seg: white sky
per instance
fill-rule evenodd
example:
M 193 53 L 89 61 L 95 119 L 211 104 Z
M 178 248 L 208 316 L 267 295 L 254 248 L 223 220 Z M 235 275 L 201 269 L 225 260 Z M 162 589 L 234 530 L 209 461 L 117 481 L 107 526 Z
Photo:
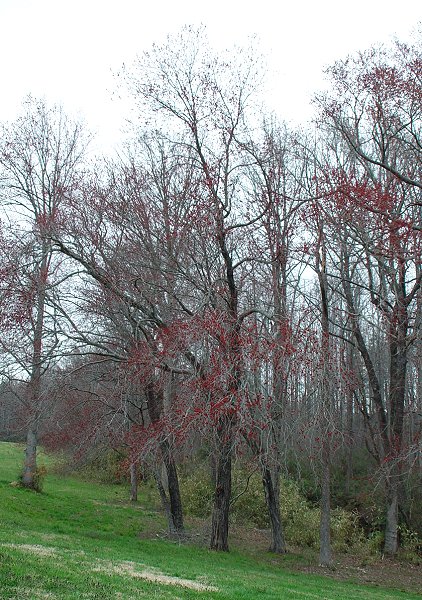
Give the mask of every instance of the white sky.
M 131 60 L 154 42 L 164 41 L 166 34 L 180 30 L 184 24 L 206 24 L 212 45 L 221 47 L 247 43 L 248 36 L 257 34 L 269 66 L 269 85 L 272 90 L 268 105 L 284 119 L 301 122 L 310 116 L 309 99 L 312 93 L 322 86 L 322 68 L 352 51 L 364 49 L 375 42 L 387 42 L 395 35 L 404 41 L 422 18 L 422 3 L 417 0 L 254 0 L 72 0 L 0 0 L 0 121 L 15 117 L 24 96 L 29 93 L 63 105 L 67 112 L 79 112 L 107 147 L 117 137 L 125 115 L 121 105 L 111 97 L 115 84 L 113 74 L 124 63 L 129 64 Z

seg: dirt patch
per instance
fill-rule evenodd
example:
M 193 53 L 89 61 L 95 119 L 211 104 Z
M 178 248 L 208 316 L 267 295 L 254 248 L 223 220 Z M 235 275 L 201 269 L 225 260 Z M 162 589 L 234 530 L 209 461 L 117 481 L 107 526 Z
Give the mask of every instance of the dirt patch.
M 328 568 L 321 567 L 315 564 L 298 569 L 303 572 L 328 576 L 334 579 L 344 581 L 350 580 L 361 583 L 375 585 L 410 592 L 422 594 L 422 570 L 420 565 L 409 563 L 403 563 L 398 560 L 388 559 L 370 559 L 370 563 L 358 556 L 346 555 L 335 555 L 332 567 Z
M 21 544 L 5 543 L 1 544 L 2 547 L 11 548 L 34 554 L 45 557 L 50 557 L 56 555 L 57 551 L 56 548 L 43 546 L 39 545 Z
M 14 598 L 33 600 L 53 600 L 57 598 L 56 595 L 46 591 L 38 590 L 17 587 L 15 588 L 11 588 L 15 595 Z
M 319 556 L 317 550 L 288 547 L 288 555 L 282 556 L 267 553 L 270 543 L 270 531 L 253 528 L 247 528 L 235 525 L 231 529 L 230 540 L 232 546 L 240 549 L 244 552 L 254 556 L 258 554 L 267 558 L 269 562 L 276 564 L 293 571 L 326 576 L 341 581 L 351 581 L 363 584 L 370 584 L 403 591 L 422 594 L 422 557 L 419 565 L 400 559 L 400 554 L 396 560 L 378 557 L 365 557 L 349 554 L 334 554 L 332 568 L 319 567 L 318 562 Z
M 248 555 L 281 567 L 290 571 L 322 575 L 340 581 L 352 581 L 356 583 L 369 584 L 409 592 L 422 594 L 422 569 L 421 564 L 414 564 L 399 557 L 395 560 L 377 557 L 365 557 L 349 554 L 334 554 L 333 567 L 329 569 L 318 566 L 318 551 L 307 548 L 288 547 L 288 555 L 277 555 L 268 553 L 270 542 L 270 531 L 233 524 L 230 529 L 230 537 L 229 542 L 230 548 L 236 548 Z M 210 523 L 201 519 L 187 516 L 186 521 L 189 532 L 186 537 L 186 542 L 195 546 L 208 547 L 210 534 Z M 168 537 L 165 531 L 159 531 L 156 523 L 151 523 L 150 527 L 139 535 L 147 540 L 156 537 Z
M 165 585 L 176 586 L 185 588 L 201 592 L 211 592 L 219 590 L 214 586 L 186 579 L 166 575 L 156 569 L 149 568 L 144 565 L 135 563 L 128 561 L 116 563 L 109 562 L 103 563 L 92 570 L 99 571 L 146 580 L 153 583 L 157 583 Z M 140 566 L 142 570 L 138 570 Z

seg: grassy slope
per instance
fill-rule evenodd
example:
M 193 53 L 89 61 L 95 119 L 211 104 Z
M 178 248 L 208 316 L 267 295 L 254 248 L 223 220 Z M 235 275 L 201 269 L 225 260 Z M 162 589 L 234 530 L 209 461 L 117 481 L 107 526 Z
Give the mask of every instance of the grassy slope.
M 268 555 L 250 557 L 235 551 L 228 554 L 219 554 L 188 545 L 183 546 L 158 539 L 142 539 L 137 535 L 152 521 L 162 517 L 139 505 L 135 507 L 126 501 L 126 492 L 123 488 L 92 484 L 73 479 L 48 475 L 43 495 L 10 486 L 17 473 L 23 450 L 14 444 L 0 443 L 0 599 L 28 598 L 87 599 L 183 598 L 250 599 L 262 598 L 343 600 L 368 599 L 420 599 L 419 595 L 349 583 L 339 583 L 328 578 L 292 573 L 271 562 Z M 159 581 L 162 574 L 217 587 L 218 591 L 196 591 L 182 586 L 183 581 L 171 579 L 165 584 Z

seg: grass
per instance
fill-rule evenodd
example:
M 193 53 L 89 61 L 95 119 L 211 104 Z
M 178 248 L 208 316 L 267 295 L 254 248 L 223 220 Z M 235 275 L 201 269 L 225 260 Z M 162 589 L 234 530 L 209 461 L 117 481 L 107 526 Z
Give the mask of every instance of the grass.
M 10 482 L 16 479 L 23 454 L 22 447 L 8 443 L 0 443 L 0 599 L 79 599 L 94 600 L 153 598 L 183 599 L 187 598 L 256 600 L 260 598 L 291 600 L 321 600 L 396 599 L 411 600 L 420 598 L 419 594 L 335 581 L 329 578 L 292 572 L 289 568 L 292 558 L 276 558 L 264 553 L 253 555 L 235 551 L 220 554 L 191 545 L 180 545 L 148 534 L 158 520 L 164 529 L 163 518 L 147 495 L 135 506 L 127 501 L 128 493 L 123 486 L 110 486 L 90 483 L 74 478 L 48 474 L 42 494 L 11 486 Z M 45 457 L 41 461 L 49 465 L 50 461 Z

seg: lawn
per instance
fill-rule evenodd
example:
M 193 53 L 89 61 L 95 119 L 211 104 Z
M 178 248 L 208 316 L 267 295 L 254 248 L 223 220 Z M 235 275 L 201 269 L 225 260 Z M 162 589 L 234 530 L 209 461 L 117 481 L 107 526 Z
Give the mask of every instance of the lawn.
M 189 544 L 180 544 L 162 539 L 152 532 L 165 528 L 163 518 L 147 490 L 136 506 L 127 501 L 128 491 L 123 487 L 87 483 L 74 477 L 61 477 L 52 473 L 47 475 L 43 493 L 39 494 L 9 484 L 16 478 L 23 455 L 22 446 L 3 442 L 0 446 L 0 599 L 108 599 L 165 598 L 241 599 L 252 600 L 259 598 L 291 600 L 420 599 L 418 594 L 348 582 L 339 582 L 327 577 L 296 573 L 289 567 L 291 557 L 270 560 L 271 556 L 258 551 L 256 555 L 246 554 L 236 549 L 229 553 L 217 553 Z M 52 461 L 45 457 L 41 461 L 50 466 Z

